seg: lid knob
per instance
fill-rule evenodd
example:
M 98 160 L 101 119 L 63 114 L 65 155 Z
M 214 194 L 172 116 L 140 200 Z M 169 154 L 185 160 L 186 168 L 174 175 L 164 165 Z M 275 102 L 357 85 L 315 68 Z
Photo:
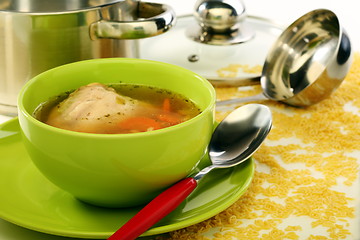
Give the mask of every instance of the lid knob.
M 224 33 L 230 31 L 235 27 L 237 28 L 237 24 L 244 19 L 246 14 L 245 10 L 245 6 L 241 0 L 198 0 L 195 5 L 194 12 L 194 16 L 200 25 L 200 26 L 209 31 L 220 33 Z
M 198 42 L 215 45 L 229 45 L 246 42 L 254 37 L 255 33 L 250 28 L 249 30 L 244 22 L 246 15 L 246 10 L 242 0 L 198 0 L 195 5 L 193 14 L 199 26 L 193 26 L 187 32 L 188 37 Z

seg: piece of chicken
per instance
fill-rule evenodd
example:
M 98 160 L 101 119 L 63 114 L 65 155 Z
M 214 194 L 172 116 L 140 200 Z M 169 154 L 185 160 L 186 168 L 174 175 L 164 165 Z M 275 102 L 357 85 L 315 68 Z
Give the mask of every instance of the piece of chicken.
M 120 95 L 112 88 L 99 83 L 93 83 L 81 87 L 72 93 L 63 101 L 57 105 L 51 110 L 46 123 L 53 126 L 64 129 L 81 132 L 98 133 L 116 133 L 116 129 L 119 123 L 126 118 L 136 115 L 138 112 L 147 111 L 153 107 L 149 104 L 132 98 Z

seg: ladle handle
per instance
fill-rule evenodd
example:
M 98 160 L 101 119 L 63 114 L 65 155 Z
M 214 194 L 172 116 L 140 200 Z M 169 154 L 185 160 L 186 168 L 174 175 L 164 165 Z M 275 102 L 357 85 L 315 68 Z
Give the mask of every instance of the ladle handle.
M 239 103 L 245 103 L 250 102 L 263 100 L 267 100 L 268 98 L 262 93 L 252 96 L 240 98 L 236 98 L 227 100 L 224 100 L 216 101 L 216 106 L 222 106 L 230 104 Z
M 193 178 L 189 177 L 184 179 L 180 181 L 163 192 L 155 198 L 142 209 L 124 225 L 112 235 L 107 240 L 132 240 L 138 237 L 152 226 L 171 212 L 178 206 L 182 203 L 185 198 L 195 189 L 197 185 L 197 181 Z
M 233 77 L 235 78 L 223 77 L 204 77 L 215 87 L 238 87 L 255 85 L 259 85 L 260 83 L 260 76 L 257 76 L 245 78 Z

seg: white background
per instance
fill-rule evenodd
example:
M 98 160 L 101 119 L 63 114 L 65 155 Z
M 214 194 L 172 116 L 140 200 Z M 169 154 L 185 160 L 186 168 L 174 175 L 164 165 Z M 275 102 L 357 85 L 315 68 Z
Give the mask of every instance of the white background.
M 353 44 L 353 48 L 358 51 L 360 50 L 360 0 L 275 0 L 243 0 L 247 9 L 248 14 L 267 18 L 278 21 L 284 25 L 288 25 L 304 14 L 312 10 L 320 8 L 325 8 L 334 11 L 338 16 L 343 26 L 347 31 Z M 19 227 L 0 219 L 0 240 L 70 240 L 70 238 L 65 238 L 43 234 L 39 233 Z M 170 1 L 158 0 L 148 0 L 146 1 L 165 3 L 173 7 L 178 15 L 191 13 L 196 0 L 174 0 Z M 10 118 L 2 116 L 0 114 L 0 123 Z

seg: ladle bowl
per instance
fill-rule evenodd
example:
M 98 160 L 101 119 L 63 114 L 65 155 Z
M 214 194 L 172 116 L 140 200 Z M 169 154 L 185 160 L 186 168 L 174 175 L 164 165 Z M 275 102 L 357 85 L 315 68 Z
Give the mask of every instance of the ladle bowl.
M 312 105 L 321 101 L 329 97 L 340 85 L 349 71 L 352 61 L 352 50 L 350 40 L 348 36 L 335 13 L 329 10 L 323 9 L 317 9 L 302 16 L 289 26 L 283 32 L 275 42 L 271 48 L 266 58 L 263 68 L 260 80 L 263 93 L 252 97 L 248 99 L 244 98 L 234 99 L 217 102 L 217 105 L 221 105 L 259 100 L 269 99 L 286 103 L 293 106 L 304 107 Z

